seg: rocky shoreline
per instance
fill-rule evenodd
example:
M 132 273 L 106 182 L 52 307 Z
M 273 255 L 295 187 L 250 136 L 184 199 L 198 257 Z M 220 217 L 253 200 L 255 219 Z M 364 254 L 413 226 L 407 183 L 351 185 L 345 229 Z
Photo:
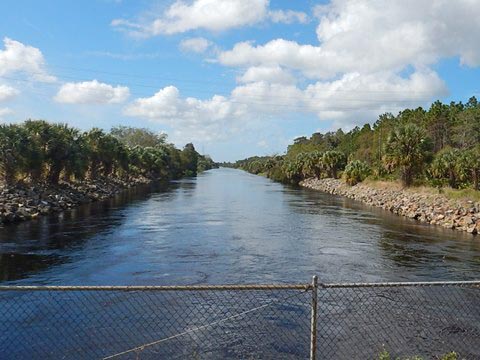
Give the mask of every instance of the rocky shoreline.
M 393 189 L 377 188 L 368 184 L 362 183 L 352 186 L 347 185 L 344 181 L 336 179 L 312 179 L 303 180 L 300 185 L 304 187 L 346 197 L 363 202 L 368 205 L 382 208 L 395 214 L 407 217 L 418 221 L 461 231 L 465 231 L 475 235 L 480 233 L 480 203 L 466 200 L 462 201 L 449 199 L 441 194 L 424 193 L 413 189 Z
M 0 225 L 9 223 L 34 219 L 40 216 L 67 210 L 86 203 L 108 199 L 124 190 L 138 185 L 151 183 L 151 180 L 144 178 L 137 178 L 126 180 L 115 178 L 95 180 L 71 183 L 63 182 L 58 185 L 54 186 L 43 184 L 28 185 L 26 184 L 19 184 L 15 186 L 4 186 L 0 185 Z

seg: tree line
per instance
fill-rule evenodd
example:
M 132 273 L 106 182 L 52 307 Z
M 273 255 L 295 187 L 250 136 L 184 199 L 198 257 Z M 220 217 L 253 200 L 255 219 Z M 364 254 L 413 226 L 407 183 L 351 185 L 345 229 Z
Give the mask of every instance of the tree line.
M 85 132 L 66 124 L 52 123 L 42 120 L 28 120 L 20 124 L 0 124 L 0 181 L 8 185 L 13 185 L 20 182 L 57 184 L 61 181 L 81 181 L 87 179 L 96 179 L 116 177 L 126 180 L 141 176 L 150 179 L 175 179 L 185 176 L 195 176 L 197 172 L 207 170 L 215 166 L 211 158 L 198 153 L 192 144 L 188 144 L 181 150 L 168 143 L 165 134 L 156 134 L 146 129 L 119 126 L 113 128 L 109 133 L 97 127 Z
M 421 108 L 401 110 L 396 116 L 390 113 L 382 114 L 373 125 L 367 124 L 347 132 L 341 130 L 324 133 L 315 133 L 308 137 L 299 137 L 289 146 L 285 155 L 254 157 L 223 165 L 241 168 L 252 173 L 263 174 L 277 181 L 296 183 L 308 177 L 331 177 L 336 178 L 342 175 L 349 184 L 354 185 L 368 177 L 391 180 L 400 179 L 405 186 L 420 184 L 435 186 L 449 186 L 453 188 L 462 188 L 471 187 L 479 191 L 480 169 L 480 104 L 474 96 L 465 103 L 453 102 L 446 104 L 436 100 L 428 110 Z

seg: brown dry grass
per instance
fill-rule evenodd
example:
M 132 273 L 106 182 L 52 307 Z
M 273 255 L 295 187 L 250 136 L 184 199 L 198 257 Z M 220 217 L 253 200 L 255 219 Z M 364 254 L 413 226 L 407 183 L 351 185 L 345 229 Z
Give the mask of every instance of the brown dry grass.
M 400 181 L 395 181 L 375 180 L 367 179 L 362 183 L 368 186 L 380 190 L 392 190 L 399 191 L 403 190 L 411 193 L 434 196 L 444 196 L 446 199 L 464 202 L 471 201 L 476 202 L 480 202 L 480 192 L 472 189 L 453 189 L 449 187 L 438 188 L 422 185 L 409 188 L 405 188 Z

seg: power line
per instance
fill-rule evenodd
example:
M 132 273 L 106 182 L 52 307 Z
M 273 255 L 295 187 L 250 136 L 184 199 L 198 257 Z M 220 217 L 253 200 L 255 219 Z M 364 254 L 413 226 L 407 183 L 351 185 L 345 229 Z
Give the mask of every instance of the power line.
M 361 98 L 348 98 L 336 99 L 334 100 L 329 97 L 314 96 L 310 97 L 306 96 L 283 96 L 276 94 L 273 96 L 278 99 L 296 100 L 301 102 L 312 101 L 330 100 L 334 106 L 342 106 L 337 111 L 352 110 L 360 110 L 365 109 L 367 105 L 358 104 L 360 106 L 352 106 L 356 103 L 366 103 L 373 107 L 373 104 L 381 105 L 390 103 L 393 104 L 409 104 L 421 101 L 429 101 L 426 99 L 405 99 L 401 100 L 397 99 L 370 99 L 366 100 Z M 279 107 L 311 109 L 315 107 L 311 105 L 291 104 L 268 103 L 263 101 L 259 102 L 235 100 L 227 97 L 232 95 L 221 95 L 226 97 L 228 102 L 232 103 L 248 105 L 253 105 L 274 106 Z M 0 76 L 1 78 L 13 81 L 18 81 L 30 83 L 40 84 L 43 86 L 58 86 L 58 83 L 50 83 L 40 82 L 30 79 L 19 78 L 4 76 Z M 247 95 L 241 95 L 239 99 L 256 99 L 261 100 L 272 94 L 259 95 L 249 94 Z M 140 84 L 125 84 L 128 86 L 135 86 L 155 89 L 159 89 L 160 86 Z M 130 92 L 130 95 L 137 97 L 149 97 L 153 95 L 150 93 Z M 82 82 L 87 80 L 70 77 L 72 79 Z M 210 91 L 194 90 L 201 93 L 211 93 Z M 350 104 L 351 108 L 347 108 L 341 104 Z M 208 100 L 197 99 L 200 101 L 210 101 Z M 330 111 L 334 111 L 336 110 L 328 109 Z M 352 93 L 357 91 L 351 90 Z M 396 111 L 397 107 L 394 108 Z M 362 93 L 362 91 L 357 92 Z M 415 92 L 410 92 L 411 94 Z

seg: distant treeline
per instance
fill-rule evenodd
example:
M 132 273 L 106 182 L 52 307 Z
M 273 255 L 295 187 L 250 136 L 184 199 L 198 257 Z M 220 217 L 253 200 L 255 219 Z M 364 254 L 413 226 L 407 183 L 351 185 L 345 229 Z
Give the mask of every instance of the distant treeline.
M 453 188 L 472 187 L 479 190 L 480 164 L 480 104 L 474 96 L 466 104 L 453 102 L 445 105 L 439 101 L 434 102 L 428 110 L 422 108 L 402 110 L 396 117 L 390 113 L 382 114 L 373 125 L 366 124 L 361 128 L 357 127 L 346 133 L 340 129 L 336 132 L 314 133 L 310 138 L 304 137 L 297 138 L 284 155 L 254 157 L 222 165 L 240 168 L 255 174 L 263 174 L 277 181 L 297 183 L 303 179 L 311 177 L 338 177 L 342 175 L 348 183 L 355 184 L 369 176 L 378 179 L 401 179 L 406 187 L 416 183 L 437 186 L 447 185 Z
M 97 128 L 84 132 L 64 124 L 51 123 L 41 120 L 28 120 L 21 124 L 0 124 L 0 181 L 10 185 L 20 182 L 58 184 L 60 180 L 69 181 L 115 177 L 126 179 L 140 176 L 151 179 L 175 179 L 184 176 L 195 176 L 197 172 L 207 170 L 215 166 L 211 158 L 198 154 L 193 145 L 188 143 L 181 151 L 168 143 L 165 135 L 158 135 L 146 129 L 119 126 L 112 129 L 109 133 Z

